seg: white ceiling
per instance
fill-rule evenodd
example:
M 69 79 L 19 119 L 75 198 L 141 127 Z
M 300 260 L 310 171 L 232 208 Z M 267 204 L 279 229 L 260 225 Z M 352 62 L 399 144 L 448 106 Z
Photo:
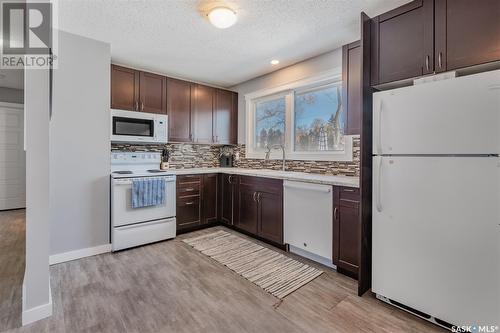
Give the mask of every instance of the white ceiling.
M 238 13 L 238 21 L 234 26 L 224 30 L 213 27 L 204 16 L 205 11 L 221 1 L 169 0 L 60 0 L 59 5 L 59 27 L 64 30 L 110 43 L 113 62 L 193 80 L 228 87 L 334 49 L 359 38 L 359 19 L 361 10 L 374 17 L 409 0 L 240 0 L 224 2 Z M 280 59 L 279 66 L 271 66 L 269 62 L 273 59 Z
M 0 71 L 0 87 L 9 88 L 20 89 L 24 89 L 24 72 L 23 70 L 15 69 L 3 69 L 1 70 Z

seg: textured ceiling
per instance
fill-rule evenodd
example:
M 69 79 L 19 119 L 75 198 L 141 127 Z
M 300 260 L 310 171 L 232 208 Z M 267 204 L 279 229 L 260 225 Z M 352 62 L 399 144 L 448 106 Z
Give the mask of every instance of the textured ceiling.
M 222 86 L 230 86 L 334 49 L 359 37 L 359 17 L 361 10 L 374 17 L 409 0 L 248 0 L 230 1 L 224 2 L 238 13 L 238 21 L 234 26 L 224 30 L 216 29 L 205 19 L 204 12 L 221 1 L 165 0 L 60 0 L 59 5 L 59 27 L 63 30 L 111 43 L 112 61 L 169 75 Z M 280 59 L 280 64 L 276 66 L 269 65 L 270 59 Z

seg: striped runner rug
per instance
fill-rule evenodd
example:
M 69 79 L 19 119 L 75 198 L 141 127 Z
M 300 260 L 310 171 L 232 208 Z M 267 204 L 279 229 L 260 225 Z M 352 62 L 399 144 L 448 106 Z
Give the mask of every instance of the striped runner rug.
M 221 230 L 216 232 L 197 237 L 186 239 L 183 241 L 202 253 L 212 258 L 265 290 L 275 296 L 281 299 L 293 292 L 314 279 L 323 273 L 322 271 L 293 259 L 286 256 L 278 252 L 262 246 L 249 240 Z

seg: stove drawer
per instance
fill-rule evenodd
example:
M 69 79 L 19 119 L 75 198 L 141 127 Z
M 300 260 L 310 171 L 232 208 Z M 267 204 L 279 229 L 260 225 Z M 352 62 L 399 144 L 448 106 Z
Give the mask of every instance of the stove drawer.
M 176 219 L 174 218 L 160 220 L 142 223 L 113 228 L 112 231 L 112 250 L 115 251 L 137 246 L 150 243 L 173 238 L 176 236 Z

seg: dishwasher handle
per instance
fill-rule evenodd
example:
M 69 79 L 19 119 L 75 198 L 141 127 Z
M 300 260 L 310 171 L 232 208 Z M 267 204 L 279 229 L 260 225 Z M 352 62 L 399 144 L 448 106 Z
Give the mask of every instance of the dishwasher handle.
M 288 183 L 284 183 L 284 188 L 313 191 L 325 193 L 331 193 L 332 189 L 332 187 L 331 186 L 325 187 L 325 185 L 324 185 L 320 187 L 316 185 L 312 184 L 304 184 L 292 183 L 294 184 Z

